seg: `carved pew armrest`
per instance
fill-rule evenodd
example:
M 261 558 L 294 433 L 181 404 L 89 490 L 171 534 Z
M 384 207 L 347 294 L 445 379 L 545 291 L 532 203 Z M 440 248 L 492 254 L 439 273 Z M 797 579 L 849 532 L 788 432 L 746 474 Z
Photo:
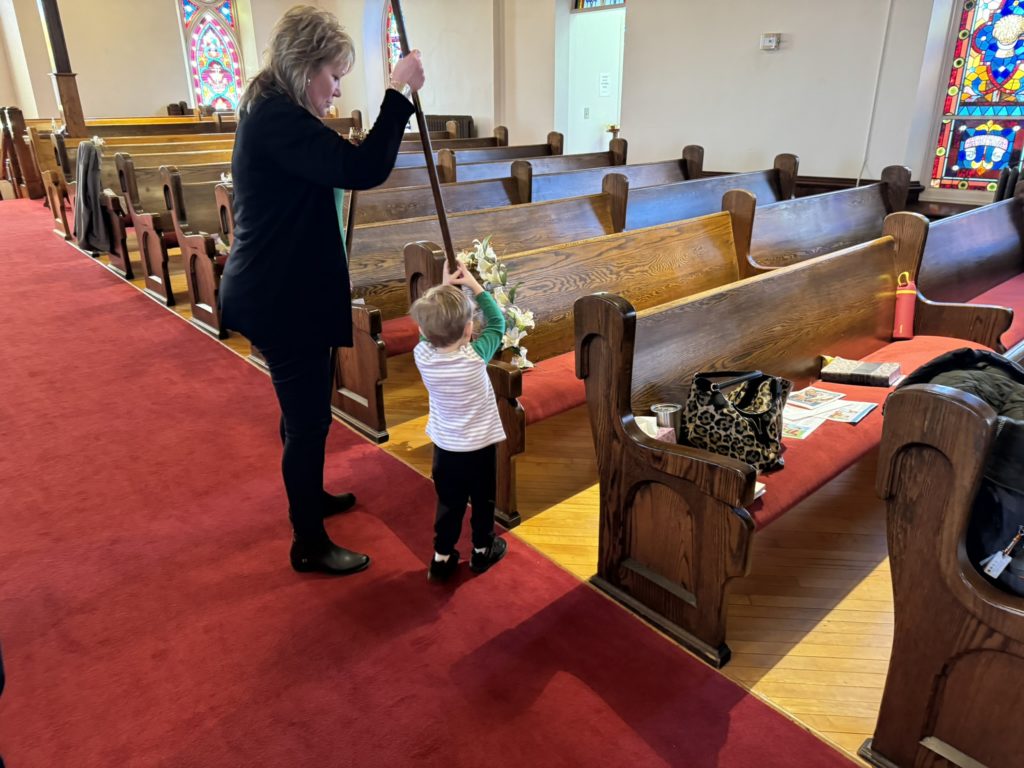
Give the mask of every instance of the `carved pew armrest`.
M 685 480 L 693 484 L 705 494 L 736 509 L 744 507 L 754 502 L 756 468 L 731 458 L 693 447 L 675 444 L 653 438 L 642 431 L 631 416 L 623 420 L 623 432 L 632 440 L 632 449 L 650 470 L 672 478 Z
M 1013 313 L 1009 308 L 986 305 L 932 302 L 919 294 L 915 308 L 914 328 L 915 334 L 959 338 L 983 344 L 999 352 L 1005 351 L 999 340 L 1012 323 Z

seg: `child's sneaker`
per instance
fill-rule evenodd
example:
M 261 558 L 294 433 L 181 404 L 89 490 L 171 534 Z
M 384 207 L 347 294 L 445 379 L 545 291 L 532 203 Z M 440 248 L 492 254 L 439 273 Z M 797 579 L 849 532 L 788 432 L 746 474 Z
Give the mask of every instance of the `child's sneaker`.
M 428 570 L 427 577 L 429 581 L 447 581 L 454 574 L 457 569 L 460 555 L 457 550 L 453 550 L 448 559 L 444 561 L 439 561 L 432 555 Z
M 486 551 L 482 552 L 473 551 L 470 562 L 470 569 L 475 573 L 479 574 L 484 572 L 499 561 L 505 556 L 508 547 L 507 542 L 503 539 L 495 536 L 491 544 Z

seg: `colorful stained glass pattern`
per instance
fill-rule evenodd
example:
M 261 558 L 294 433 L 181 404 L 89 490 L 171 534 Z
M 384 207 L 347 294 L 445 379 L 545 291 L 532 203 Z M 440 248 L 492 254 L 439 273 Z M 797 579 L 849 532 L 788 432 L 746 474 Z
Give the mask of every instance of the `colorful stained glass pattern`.
M 198 6 L 193 2 L 189 0 L 182 0 L 182 11 L 185 24 L 188 25 L 198 10 Z
M 1024 0 L 965 0 L 962 5 L 959 29 L 952 54 L 952 64 L 943 107 L 943 117 L 936 148 L 931 183 L 932 187 L 968 190 L 994 190 L 1000 171 L 1009 163 L 1019 163 L 1021 152 L 1020 130 L 1024 120 Z
M 233 110 L 237 107 L 242 85 L 242 72 L 238 51 L 233 38 L 212 11 L 206 11 L 193 27 L 190 37 L 190 67 L 197 103 L 218 110 Z
M 387 9 L 385 30 L 385 47 L 387 58 L 388 72 L 390 74 L 401 57 L 401 44 L 396 20 L 391 6 L 389 2 Z

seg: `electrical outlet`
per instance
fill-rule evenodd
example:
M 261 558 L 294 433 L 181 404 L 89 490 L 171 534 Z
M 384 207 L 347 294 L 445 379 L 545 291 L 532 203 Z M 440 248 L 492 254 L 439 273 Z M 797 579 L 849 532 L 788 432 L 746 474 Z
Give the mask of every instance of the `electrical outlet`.
M 589 119 L 590 117 L 590 108 L 588 107 L 584 107 L 584 111 L 583 118 L 585 119 Z
M 781 33 L 775 32 L 770 33 L 762 33 L 760 40 L 760 50 L 778 50 L 781 44 Z

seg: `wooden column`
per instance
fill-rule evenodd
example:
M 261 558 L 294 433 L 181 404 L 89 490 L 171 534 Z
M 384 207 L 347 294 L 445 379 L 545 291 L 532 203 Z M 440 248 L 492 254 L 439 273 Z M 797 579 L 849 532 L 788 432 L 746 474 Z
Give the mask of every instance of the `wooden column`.
M 68 136 L 83 137 L 88 136 L 75 74 L 72 70 L 59 11 L 57 0 L 38 0 L 39 7 L 47 40 L 57 98 Z

